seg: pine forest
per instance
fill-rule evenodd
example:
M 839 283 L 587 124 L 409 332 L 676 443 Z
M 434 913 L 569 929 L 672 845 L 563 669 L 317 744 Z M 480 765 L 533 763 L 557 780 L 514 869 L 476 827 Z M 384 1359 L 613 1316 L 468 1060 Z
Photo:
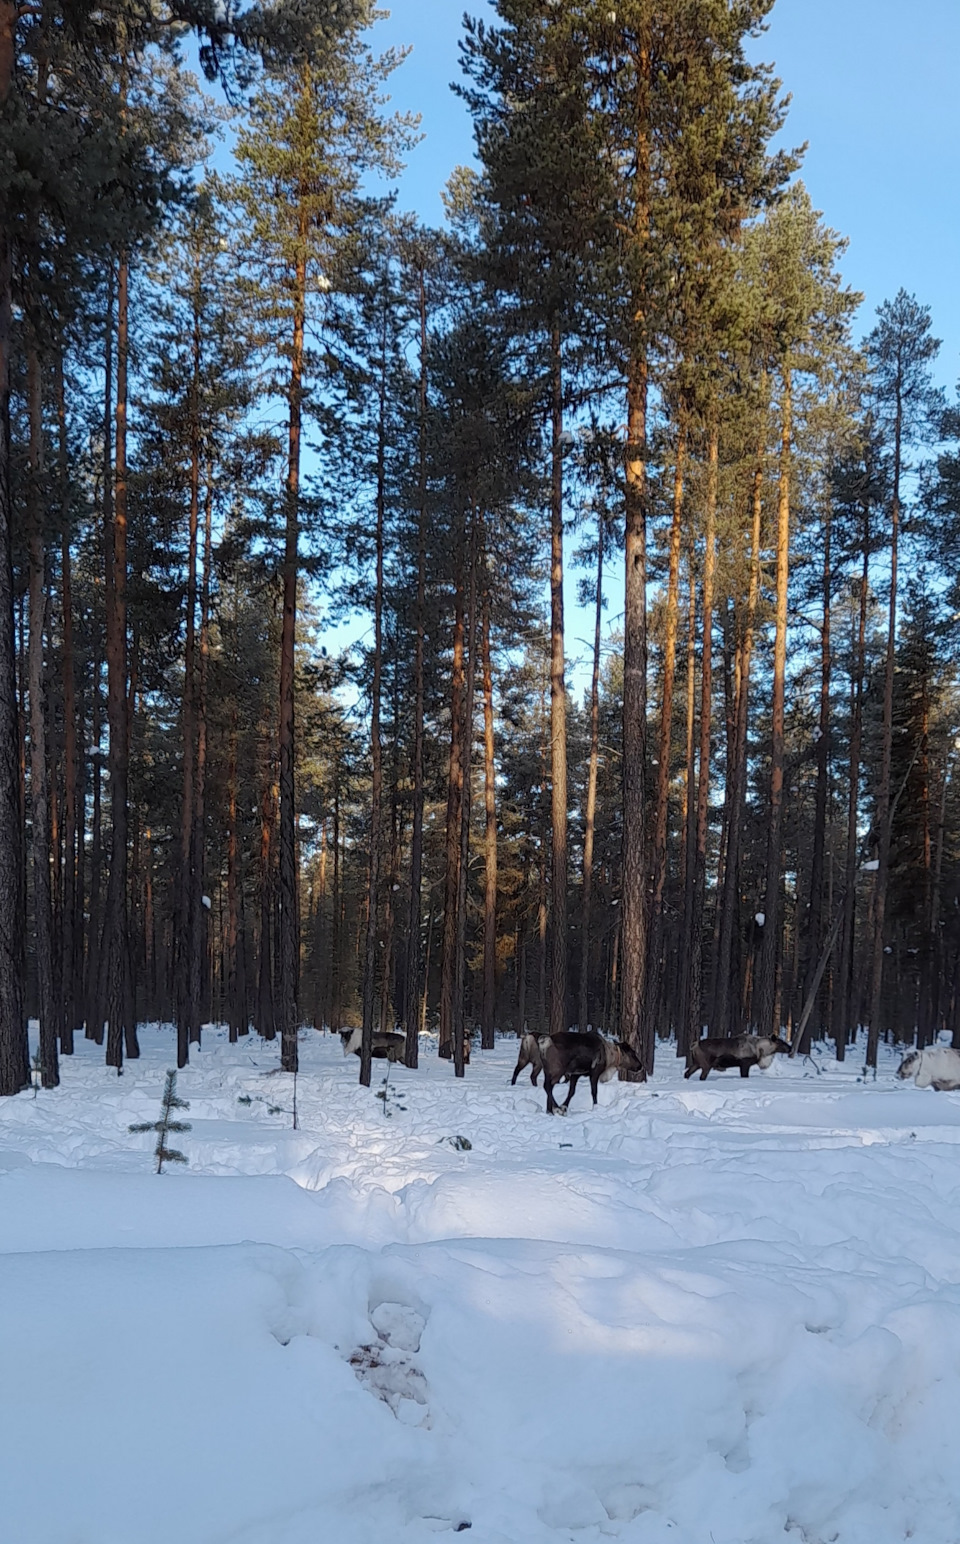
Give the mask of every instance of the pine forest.
M 790 135 L 787 87 L 761 59 L 770 0 L 501 0 L 464 24 L 455 89 L 472 118 L 477 160 L 450 176 L 442 229 L 398 212 L 395 188 L 421 127 L 388 100 L 405 51 L 381 48 L 370 0 L 0 0 L 0 1095 L 31 1085 L 28 1020 L 39 1021 L 38 1079 L 50 1090 L 81 1039 L 120 1073 L 147 1024 L 168 1025 L 170 1064 L 187 1067 L 208 1024 L 275 1042 L 278 1066 L 294 1073 L 304 1030 L 360 1030 L 359 1080 L 369 1085 L 375 1036 L 399 1031 L 408 1068 L 431 1046 L 459 1077 L 499 1033 L 597 1028 L 634 1049 L 638 1081 L 708 1036 L 772 1035 L 876 1067 L 881 1045 L 960 1044 L 960 591 L 960 407 L 937 386 L 935 318 L 905 286 L 864 321 L 843 234 L 812 203 Z

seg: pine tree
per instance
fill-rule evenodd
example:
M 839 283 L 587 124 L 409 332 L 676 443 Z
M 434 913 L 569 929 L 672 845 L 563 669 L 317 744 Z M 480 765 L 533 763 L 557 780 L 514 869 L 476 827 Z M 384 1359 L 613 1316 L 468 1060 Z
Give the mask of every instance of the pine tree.
M 930 312 L 902 289 L 895 298 L 878 309 L 878 323 L 865 342 L 871 368 L 877 421 L 884 434 L 886 455 L 890 466 L 890 572 L 887 647 L 884 680 L 882 757 L 875 816 L 879 861 L 873 905 L 873 933 L 866 1064 L 876 1068 L 883 975 L 885 915 L 890 863 L 894 684 L 896 654 L 899 548 L 906 451 L 920 436 L 940 402 L 932 388 L 930 365 L 941 345 L 932 335 Z
M 157 1174 L 162 1173 L 164 1162 L 187 1163 L 188 1159 L 178 1150 L 168 1147 L 167 1140 L 170 1134 L 182 1134 L 192 1129 L 190 1123 L 171 1118 L 174 1111 L 189 1109 L 189 1103 L 176 1094 L 176 1070 L 168 1069 L 161 1104 L 161 1113 L 158 1122 L 131 1124 L 128 1129 L 131 1133 L 140 1134 L 152 1131 L 157 1131 L 157 1141 L 154 1153 L 157 1163 Z

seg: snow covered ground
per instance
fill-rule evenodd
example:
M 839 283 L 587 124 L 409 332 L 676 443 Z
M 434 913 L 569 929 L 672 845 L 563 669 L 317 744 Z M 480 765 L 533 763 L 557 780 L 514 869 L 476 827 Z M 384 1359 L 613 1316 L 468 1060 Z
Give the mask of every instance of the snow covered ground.
M 304 1032 L 298 1130 L 291 1129 L 292 1078 L 275 1070 L 278 1049 L 253 1038 L 234 1048 L 212 1030 L 178 1084 L 193 1130 L 176 1140 L 190 1166 L 152 1173 L 152 1136 L 131 1136 L 129 1124 L 156 1119 L 172 1032 L 145 1030 L 142 1059 L 116 1078 L 89 1044 L 62 1065 L 62 1088 L 0 1102 L 0 1544 L 416 1544 L 459 1529 L 479 1544 L 831 1544 L 958 1544 L 960 1533 L 960 1097 L 896 1084 L 892 1059 L 865 1085 L 857 1056 L 847 1065 L 776 1062 L 768 1073 L 686 1082 L 668 1053 L 648 1086 L 604 1084 L 596 1113 L 583 1083 L 567 1120 L 547 1120 L 542 1091 L 509 1084 L 517 1042 L 475 1057 L 463 1084 L 425 1048 L 420 1072 L 392 1069 L 386 1105 L 356 1085 L 357 1063 L 335 1040 Z

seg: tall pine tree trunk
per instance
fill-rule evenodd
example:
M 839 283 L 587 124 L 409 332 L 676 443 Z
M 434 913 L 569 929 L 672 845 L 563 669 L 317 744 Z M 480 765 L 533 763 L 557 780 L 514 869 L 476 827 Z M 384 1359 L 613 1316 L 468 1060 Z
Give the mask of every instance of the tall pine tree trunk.
M 368 885 L 368 902 L 363 973 L 362 1018 L 362 1036 L 359 1081 L 364 1086 L 370 1087 L 372 1073 L 372 1054 L 379 925 L 380 857 L 382 807 L 382 754 L 380 724 L 383 639 L 384 526 L 385 504 L 386 320 L 383 316 L 383 345 L 379 389 L 376 508 L 373 678 L 371 688 L 371 813 L 369 830 Z M 380 988 L 385 994 L 389 983 L 384 979 Z
M 259 900 L 260 904 L 259 942 L 257 966 L 257 1029 L 263 1038 L 273 1040 L 276 1035 L 276 1017 L 273 962 L 275 873 L 274 841 L 277 791 L 273 778 L 270 748 L 266 746 L 260 804 Z
M 459 828 L 460 841 L 456 912 L 456 951 L 453 1054 L 455 1075 L 462 1078 L 469 1057 L 468 1034 L 465 1018 L 466 1002 L 466 941 L 469 852 L 472 800 L 472 762 L 476 669 L 477 601 L 476 552 L 476 514 L 474 510 L 469 547 L 470 581 L 468 594 L 466 647 L 467 661 L 464 697 L 464 725 L 461 741 L 461 810 Z
M 691 1019 L 691 974 L 689 968 L 691 941 L 693 932 L 696 859 L 696 804 L 694 796 L 696 772 L 695 702 L 696 690 L 695 668 L 696 654 L 696 572 L 694 541 L 692 535 L 688 557 L 688 595 L 687 618 L 685 759 L 683 830 L 684 870 L 680 986 L 677 1018 L 678 1022 L 677 1053 L 681 1057 L 687 1054 L 690 1042 L 689 1027 Z
M 198 721 L 197 698 L 196 623 L 198 584 L 198 559 L 201 459 L 199 404 L 201 353 L 200 315 L 195 304 L 193 319 L 193 365 L 190 398 L 190 482 L 189 493 L 186 602 L 182 720 L 183 749 L 180 848 L 180 880 L 177 910 L 176 962 L 177 1068 L 185 1067 L 189 1058 L 189 1046 L 199 1021 L 199 1008 L 195 993 L 196 974 L 192 952 L 195 929 L 194 921 L 196 880 L 194 843 Z
M 28 505 L 29 638 L 28 651 L 28 681 L 30 741 L 30 793 L 34 926 L 38 993 L 40 1066 L 43 1086 L 51 1089 L 59 1084 L 57 1047 L 58 1019 L 54 988 L 53 917 L 50 864 L 50 820 L 44 670 L 44 646 L 47 612 L 46 566 L 42 524 L 40 481 L 43 473 L 41 367 L 35 340 L 31 336 L 27 346 L 27 384 L 29 429 L 27 501 Z
M 208 978 L 206 967 L 206 908 L 204 903 L 205 849 L 205 811 L 208 733 L 207 718 L 207 692 L 209 668 L 212 567 L 213 469 L 208 467 L 205 503 L 203 567 L 200 595 L 200 624 L 198 642 L 199 653 L 196 696 L 197 752 L 191 848 L 191 864 L 193 885 L 189 955 L 191 976 L 189 989 L 191 1036 L 199 1045 L 202 1010 Z
M 599 690 L 603 593 L 603 573 L 605 522 L 601 514 L 598 524 L 598 542 L 593 659 L 591 678 L 590 717 L 590 740 L 587 783 L 584 813 L 583 877 L 581 911 L 581 945 L 578 1023 L 579 1031 L 584 1032 L 589 1022 L 590 996 L 591 921 L 593 886 L 594 851 L 599 759 Z
M 652 1024 L 644 1013 L 647 941 L 647 877 L 645 784 L 647 691 L 646 540 L 646 471 L 649 368 L 645 340 L 646 297 L 642 289 L 633 298 L 632 313 L 636 336 L 629 355 L 626 380 L 627 437 L 625 461 L 625 546 L 623 732 L 623 811 L 621 901 L 622 976 L 620 1036 L 636 1050 L 647 1075 L 653 1070 L 654 1046 Z M 646 26 L 639 41 L 636 112 L 636 155 L 633 241 L 642 253 L 648 244 L 651 164 L 650 105 L 653 60 Z
M 70 532 L 70 502 L 67 423 L 62 350 L 56 360 L 56 384 L 58 427 L 58 480 L 61 533 L 61 671 L 63 695 L 64 734 L 63 743 L 64 797 L 62 939 L 60 996 L 61 1046 L 63 1054 L 71 1055 L 74 1048 L 74 1033 L 80 1019 L 81 982 L 79 964 L 82 958 L 82 875 L 77 853 L 78 833 L 78 758 L 76 685 Z
M 898 393 L 894 427 L 895 436 L 891 520 L 891 548 L 887 646 L 885 664 L 881 770 L 876 809 L 876 826 L 878 834 L 878 867 L 874 898 L 871 958 L 869 1021 L 866 1065 L 876 1068 L 879 1041 L 884 952 L 884 931 L 891 845 L 891 791 L 894 687 L 896 640 L 900 503 L 900 488 L 902 461 L 902 404 Z
M 551 936 L 549 1033 L 562 1033 L 567 1027 L 567 759 L 563 576 L 563 391 L 561 343 L 559 327 L 552 333 L 551 383 L 552 387 L 551 498 L 551 655 L 550 680 L 551 726 Z
M 715 425 L 709 435 L 705 521 L 702 621 L 701 695 L 692 922 L 689 937 L 688 964 L 690 979 L 687 1007 L 687 1044 L 692 1045 L 700 1038 L 702 1019 L 703 926 L 705 901 L 712 724 L 712 640 L 715 566 L 718 463 L 718 435 Z
M 621 1038 L 635 1049 L 647 1074 L 653 1071 L 654 1046 L 652 1028 L 644 1012 L 647 936 L 645 767 L 646 763 L 646 682 L 647 660 L 646 608 L 646 498 L 645 475 L 647 396 L 647 362 L 639 356 L 633 360 L 628 391 L 628 445 L 626 465 L 626 497 L 623 742 L 623 809 L 621 931 L 622 935 Z
M 419 384 L 417 542 L 417 585 L 414 669 L 414 737 L 412 779 L 413 783 L 408 938 L 404 1007 L 405 1064 L 414 1069 L 418 1064 L 421 985 L 424 973 L 421 961 L 421 939 L 424 791 L 424 660 L 426 576 L 427 488 L 427 317 L 425 275 L 422 263 L 418 269 L 418 307 L 420 331 Z
M 829 788 L 830 700 L 832 673 L 831 606 L 832 576 L 832 509 L 828 504 L 823 527 L 824 542 L 822 580 L 821 669 L 818 735 L 816 752 L 817 772 L 813 842 L 806 933 L 806 964 L 802 997 L 803 1004 L 812 988 L 821 953 L 827 817 Z M 805 1053 L 808 1049 L 813 1023 L 812 1015 L 804 1034 L 805 1044 L 799 1048 Z
M 289 391 L 288 452 L 283 580 L 283 607 L 280 661 L 280 721 L 279 744 L 280 765 L 279 920 L 281 1066 L 286 1072 L 298 1071 L 299 932 L 296 833 L 294 700 L 299 528 L 299 497 L 306 290 L 306 214 L 301 209 L 298 247 L 293 274 L 293 307 Z
M 459 883 L 460 836 L 463 772 L 462 744 L 465 727 L 464 676 L 464 592 L 461 540 L 456 583 L 451 686 L 451 740 L 448 775 L 445 850 L 444 904 L 441 971 L 439 1055 L 447 1059 L 453 1056 L 456 986 L 457 902 Z
M 493 1049 L 495 1041 L 497 971 L 497 901 L 498 871 L 493 677 L 491 659 L 491 627 L 489 586 L 485 583 L 483 600 L 481 641 L 484 726 L 485 868 L 484 903 L 484 946 L 481 1044 L 484 1049 Z
M 661 998 L 664 941 L 663 900 L 665 886 L 674 693 L 679 606 L 679 569 L 681 545 L 686 445 L 686 425 L 682 410 L 678 430 L 674 476 L 673 507 L 669 544 L 666 610 L 664 621 L 664 649 L 652 862 L 651 933 L 648 967 L 647 1009 L 656 1015 Z
M 834 1034 L 837 1060 L 844 1060 L 851 1026 L 854 998 L 853 964 L 854 960 L 857 864 L 859 848 L 859 801 L 861 766 L 862 726 L 867 614 L 869 593 L 870 526 L 869 504 L 863 503 L 862 563 L 856 643 L 852 650 L 851 679 L 851 728 L 849 748 L 848 806 L 838 983 L 834 1004 Z
M 790 511 L 790 474 L 792 443 L 792 385 L 790 368 L 783 369 L 776 562 L 776 617 L 772 713 L 771 783 L 765 889 L 764 919 L 755 1020 L 760 1033 L 772 1035 L 778 1033 L 777 1012 L 781 942 L 781 882 L 783 826 L 785 679 L 788 606 Z
M 136 1055 L 135 1026 L 127 1022 L 129 967 L 128 948 L 128 789 L 129 755 L 127 677 L 127 390 L 129 311 L 127 254 L 121 253 L 118 271 L 117 308 L 117 399 L 112 515 L 107 535 L 106 640 L 108 683 L 109 768 L 111 827 L 111 855 L 99 968 L 97 1020 L 107 1025 L 106 1064 L 122 1069 L 125 1040 L 127 1056 Z
M 716 1008 L 713 1032 L 718 1035 L 732 1035 L 738 1031 L 739 1023 L 732 1020 L 731 1014 L 739 1008 L 739 993 L 733 990 L 734 944 L 739 925 L 740 851 L 747 780 L 747 743 L 751 666 L 759 596 L 764 442 L 765 432 L 761 437 L 753 476 L 750 563 L 746 618 L 741 651 L 736 703 L 736 720 L 733 762 L 728 775 L 731 779 L 727 851 L 722 894 L 720 898 L 721 915 L 717 959 Z
M 10 402 L 12 334 L 12 225 L 0 200 L 0 1095 L 14 1094 L 29 1083 L 29 1048 L 23 998 L 24 937 L 25 933 L 22 826 L 19 753 L 20 742 L 15 631 L 15 603 L 13 569 L 13 514 L 10 473 Z M 14 82 L 17 5 L 11 0 L 0 0 L 0 114 L 5 113 Z

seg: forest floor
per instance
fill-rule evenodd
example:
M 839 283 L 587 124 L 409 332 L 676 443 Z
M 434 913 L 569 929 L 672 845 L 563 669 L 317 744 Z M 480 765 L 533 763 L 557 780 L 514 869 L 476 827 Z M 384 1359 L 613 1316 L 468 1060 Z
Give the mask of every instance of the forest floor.
M 303 1032 L 298 1131 L 292 1128 L 292 1077 L 275 1071 L 279 1048 L 251 1037 L 235 1047 L 211 1030 L 178 1082 L 193 1129 L 171 1140 L 190 1160 L 156 1177 L 150 1135 L 130 1135 L 129 1124 L 156 1119 L 173 1033 L 145 1028 L 142 1059 L 116 1078 L 88 1042 L 63 1063 L 60 1089 L 0 1101 L 0 1544 L 414 1544 L 467 1528 L 476 1544 L 901 1544 L 957 1544 L 960 1527 L 960 1097 L 895 1083 L 891 1056 L 873 1083 L 860 1081 L 861 1060 L 776 1061 L 770 1072 L 686 1082 L 670 1050 L 661 1051 L 651 1084 L 602 1086 L 596 1112 L 582 1083 L 567 1120 L 545 1118 L 543 1091 L 509 1083 L 517 1042 L 475 1056 L 462 1084 L 424 1041 L 422 1070 L 391 1069 L 386 1101 L 356 1083 L 358 1064 L 334 1038 Z

